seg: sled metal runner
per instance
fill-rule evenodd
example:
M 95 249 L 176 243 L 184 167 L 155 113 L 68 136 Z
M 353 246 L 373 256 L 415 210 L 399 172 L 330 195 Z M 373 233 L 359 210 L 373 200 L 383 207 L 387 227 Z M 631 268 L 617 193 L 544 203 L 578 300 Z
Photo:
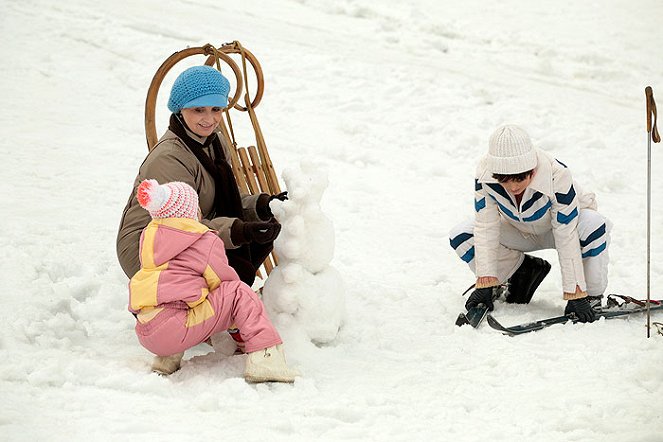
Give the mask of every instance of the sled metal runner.
M 506 327 L 498 322 L 492 315 L 488 314 L 487 319 L 488 324 L 493 328 L 507 335 L 514 336 L 540 330 L 556 324 L 563 324 L 568 322 L 575 323 L 579 322 L 577 317 L 572 314 L 554 317 L 513 326 Z M 653 301 L 631 308 L 595 308 L 596 319 L 602 318 L 609 319 L 640 313 L 645 313 L 649 311 L 663 310 L 663 303 L 660 301 Z

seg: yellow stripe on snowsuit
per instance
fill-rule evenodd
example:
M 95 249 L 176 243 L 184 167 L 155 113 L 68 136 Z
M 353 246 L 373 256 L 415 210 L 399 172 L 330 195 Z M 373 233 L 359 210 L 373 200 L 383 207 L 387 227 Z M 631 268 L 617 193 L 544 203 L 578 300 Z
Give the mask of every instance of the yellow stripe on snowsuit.
M 188 308 L 192 308 L 198 305 L 204 301 L 209 293 L 209 291 L 206 287 L 202 287 L 204 288 L 201 288 L 201 293 L 200 297 L 196 300 L 191 302 L 187 302 Z
M 204 277 L 206 281 L 210 291 L 215 289 L 220 286 L 221 280 L 219 277 L 209 265 L 207 265 L 203 273 L 203 277 Z
M 141 254 L 142 268 L 132 278 L 130 282 L 131 300 L 131 308 L 136 311 L 148 306 L 150 307 L 158 305 L 157 296 L 158 281 L 161 272 L 169 267 L 167 262 L 159 266 L 155 266 L 154 255 L 154 242 L 158 226 L 151 223 L 145 228 Z
M 207 283 L 209 288 L 201 288 L 201 297 L 197 300 L 193 302 L 187 303 L 189 307 L 193 309 L 197 307 L 206 301 L 209 303 L 207 300 L 207 296 L 210 290 L 213 290 L 220 286 L 221 280 L 211 267 L 207 265 L 203 273 L 203 277 L 204 277 Z M 214 313 L 210 306 L 211 316 L 205 316 L 201 321 L 207 319 L 214 314 Z M 189 322 L 189 320 L 193 320 L 191 316 L 191 311 L 188 318 L 187 325 Z
M 188 310 L 187 315 L 186 327 L 192 327 L 199 324 L 215 315 L 214 311 L 209 300 L 205 299 L 203 302 L 195 307 Z
M 156 234 L 158 229 L 158 225 L 154 222 L 150 222 L 146 227 L 143 234 L 143 240 L 141 252 L 141 269 L 150 269 L 155 267 L 154 254 L 154 245 Z
M 141 309 L 140 313 L 138 313 L 137 317 L 138 321 L 144 324 L 147 323 L 156 317 L 160 312 L 165 309 L 161 307 L 157 308 L 151 307 L 146 307 Z
M 160 219 L 154 219 L 148 224 L 148 228 L 150 225 L 157 226 L 162 225 L 183 231 L 202 234 L 210 230 L 208 227 L 195 220 L 186 218 L 164 218 Z

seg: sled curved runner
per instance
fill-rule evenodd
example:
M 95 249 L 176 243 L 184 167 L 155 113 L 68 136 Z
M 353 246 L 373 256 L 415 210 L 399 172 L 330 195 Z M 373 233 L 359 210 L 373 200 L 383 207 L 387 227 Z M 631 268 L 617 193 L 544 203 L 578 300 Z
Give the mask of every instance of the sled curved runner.
M 246 194 L 255 194 L 262 193 L 277 194 L 282 192 L 260 128 L 254 108 L 260 104 L 264 90 L 264 77 L 262 69 L 258 61 L 252 53 L 244 48 L 237 40 L 217 48 L 210 44 L 199 47 L 189 48 L 176 52 L 166 59 L 157 70 L 148 89 L 145 106 L 145 129 L 148 151 L 152 150 L 158 141 L 155 121 L 156 103 L 160 87 L 165 77 L 176 64 L 189 57 L 202 55 L 207 57 L 204 64 L 215 67 L 221 71 L 221 61 L 231 68 L 236 80 L 236 90 L 223 112 L 225 119 L 220 121 L 218 134 L 224 138 L 230 148 L 232 169 L 241 193 Z M 251 122 L 255 144 L 244 147 L 238 146 L 232 124 L 231 110 L 247 113 Z M 251 99 L 248 88 L 247 64 L 253 68 L 257 82 L 257 88 L 254 98 Z M 274 266 L 278 264 L 276 255 L 273 253 L 262 263 L 268 276 Z M 241 59 L 241 68 L 230 55 L 237 54 Z M 244 107 L 239 103 L 243 97 Z

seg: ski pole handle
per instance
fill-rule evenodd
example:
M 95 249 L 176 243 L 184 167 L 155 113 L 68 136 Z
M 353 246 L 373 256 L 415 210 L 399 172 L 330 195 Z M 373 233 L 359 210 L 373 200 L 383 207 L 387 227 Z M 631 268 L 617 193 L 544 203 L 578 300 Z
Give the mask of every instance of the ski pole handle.
M 653 95 L 653 89 L 648 85 L 645 89 L 646 100 L 647 116 L 647 132 L 651 134 L 652 140 L 656 143 L 660 142 L 660 136 L 657 129 L 657 113 L 656 104 Z

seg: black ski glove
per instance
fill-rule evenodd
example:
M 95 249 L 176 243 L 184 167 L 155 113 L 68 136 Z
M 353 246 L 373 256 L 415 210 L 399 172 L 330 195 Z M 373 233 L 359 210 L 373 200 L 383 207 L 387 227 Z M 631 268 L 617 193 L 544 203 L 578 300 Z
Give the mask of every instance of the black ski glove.
M 565 309 L 565 315 L 574 314 L 578 318 L 579 322 L 592 322 L 596 319 L 595 312 L 591 306 L 588 297 L 584 297 L 579 299 L 569 300 Z
M 288 200 L 287 194 L 287 190 L 276 195 L 261 194 L 258 198 L 256 205 L 256 211 L 260 219 L 265 221 L 271 219 L 273 216 L 269 203 L 275 199 L 282 201 Z
M 261 244 L 272 242 L 276 239 L 281 230 L 281 226 L 277 221 L 267 222 L 244 222 L 238 219 L 233 224 L 231 228 L 231 239 L 234 245 L 240 245 L 253 242 Z
M 487 307 L 489 311 L 493 311 L 494 307 L 493 300 L 493 291 L 495 287 L 487 287 L 483 288 L 475 289 L 468 298 L 465 307 L 468 311 L 472 308 L 478 306 L 479 304 L 483 304 Z

